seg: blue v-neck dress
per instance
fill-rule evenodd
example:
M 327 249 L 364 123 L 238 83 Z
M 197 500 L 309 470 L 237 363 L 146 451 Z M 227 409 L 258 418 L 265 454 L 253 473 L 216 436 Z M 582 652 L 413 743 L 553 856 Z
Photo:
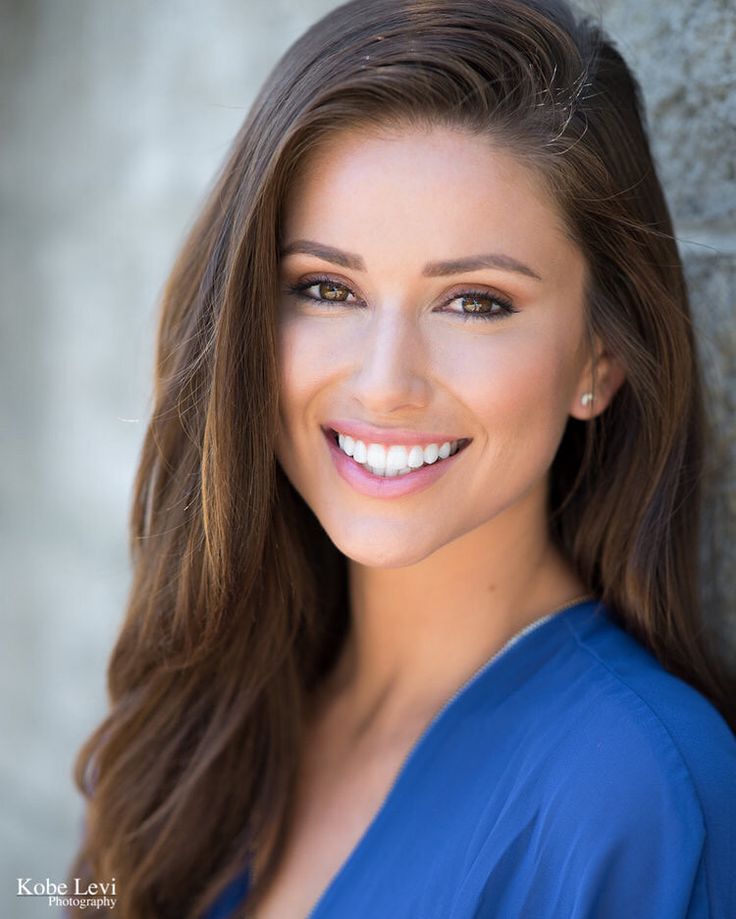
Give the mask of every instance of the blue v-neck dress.
M 374 819 L 310 913 L 309 919 L 658 919 L 734 919 L 736 915 L 736 739 L 714 707 L 692 687 L 665 671 L 652 655 L 622 629 L 609 608 L 587 600 L 540 620 L 514 637 L 447 702 L 418 739 Z M 203 919 L 235 919 L 249 882 L 245 871 Z

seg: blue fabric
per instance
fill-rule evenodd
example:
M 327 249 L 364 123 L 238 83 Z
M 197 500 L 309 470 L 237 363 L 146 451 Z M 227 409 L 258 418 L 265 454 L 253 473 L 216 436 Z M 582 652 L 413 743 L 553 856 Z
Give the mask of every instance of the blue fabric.
M 458 692 L 419 739 L 373 822 L 316 904 L 309 919 L 563 919 L 614 919 L 643 916 L 659 919 L 734 919 L 736 915 L 736 740 L 715 708 L 689 685 L 665 671 L 655 658 L 618 625 L 614 615 L 601 604 L 589 600 L 552 616 L 514 641 Z M 247 890 L 245 874 L 204 919 L 228 919 Z

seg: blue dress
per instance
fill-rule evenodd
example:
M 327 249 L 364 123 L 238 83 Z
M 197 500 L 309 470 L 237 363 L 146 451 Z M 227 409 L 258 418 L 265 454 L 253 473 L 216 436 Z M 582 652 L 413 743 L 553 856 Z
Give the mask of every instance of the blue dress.
M 645 648 L 627 634 L 601 602 L 585 601 L 537 621 L 513 638 L 445 703 L 417 741 L 373 821 L 316 903 L 308 919 L 691 919 L 734 919 L 736 915 L 736 739 L 711 703 L 683 681 L 669 674 Z M 232 918 L 249 885 L 247 871 L 229 887 L 205 919 Z

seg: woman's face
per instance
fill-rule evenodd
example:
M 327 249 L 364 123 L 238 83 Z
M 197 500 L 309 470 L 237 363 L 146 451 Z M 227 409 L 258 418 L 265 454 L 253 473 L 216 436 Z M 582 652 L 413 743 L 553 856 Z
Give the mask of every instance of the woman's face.
M 418 562 L 449 542 L 503 515 L 546 487 L 546 478 L 570 412 L 583 419 L 595 413 L 580 404 L 580 393 L 591 388 L 589 356 L 584 327 L 584 258 L 564 232 L 560 216 L 537 177 L 508 153 L 494 149 L 489 141 L 458 130 L 409 128 L 392 132 L 347 132 L 336 136 L 309 159 L 290 193 L 284 213 L 280 311 L 280 428 L 276 455 L 284 471 L 342 553 L 362 564 L 393 567 Z

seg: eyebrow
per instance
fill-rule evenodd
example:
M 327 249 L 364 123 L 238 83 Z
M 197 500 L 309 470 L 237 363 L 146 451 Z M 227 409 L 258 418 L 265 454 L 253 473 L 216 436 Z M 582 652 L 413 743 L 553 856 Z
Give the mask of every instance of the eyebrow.
M 296 240 L 280 250 L 280 257 L 284 257 L 294 253 L 301 253 L 308 254 L 344 267 L 360 271 L 366 270 L 364 261 L 360 256 L 345 252 L 334 247 L 307 240 Z
M 501 253 L 490 253 L 459 259 L 427 263 L 422 272 L 424 276 L 433 277 L 448 275 L 487 268 L 495 268 L 507 271 L 519 273 L 528 277 L 541 281 L 541 276 L 527 265 L 512 257 Z
M 489 253 L 465 258 L 431 262 L 426 264 L 422 271 L 422 275 L 428 277 L 443 276 L 486 268 L 493 268 L 517 273 L 541 281 L 541 276 L 529 266 L 510 256 L 500 253 Z M 280 250 L 280 258 L 296 253 L 308 254 L 352 270 L 366 271 L 365 262 L 359 255 L 349 253 L 334 247 L 308 240 L 296 240 Z

